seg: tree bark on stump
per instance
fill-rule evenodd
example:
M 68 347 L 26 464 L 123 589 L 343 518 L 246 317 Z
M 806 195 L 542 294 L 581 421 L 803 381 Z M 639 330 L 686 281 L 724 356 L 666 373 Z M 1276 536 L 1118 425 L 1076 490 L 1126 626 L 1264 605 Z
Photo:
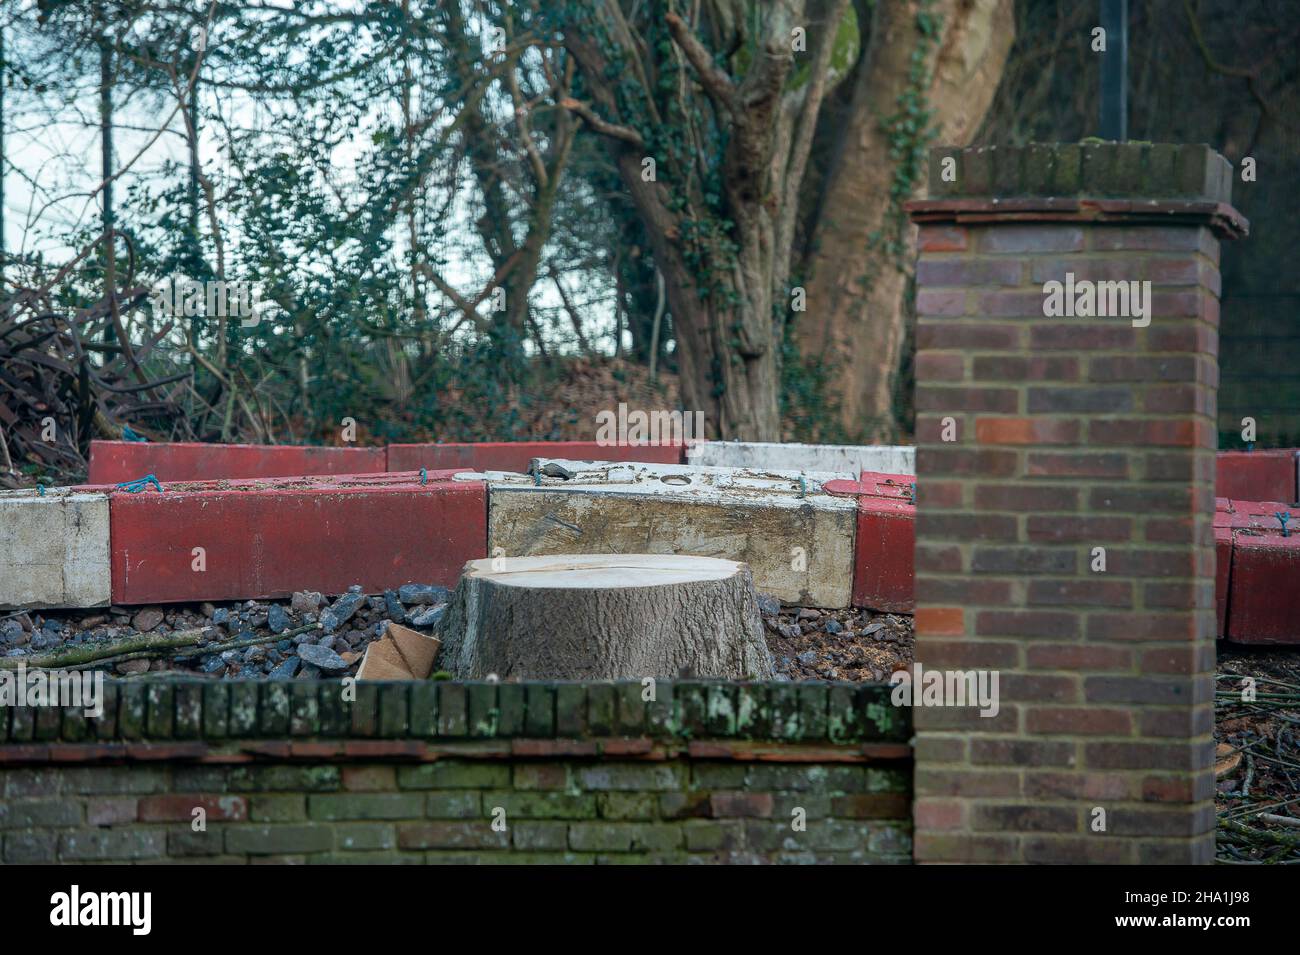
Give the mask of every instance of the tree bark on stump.
M 672 555 L 567 555 L 470 560 L 450 601 L 439 635 L 443 641 L 440 665 L 458 679 L 483 679 L 493 674 L 502 679 L 593 680 L 694 677 L 771 679 L 773 672 L 749 566 L 723 559 Z

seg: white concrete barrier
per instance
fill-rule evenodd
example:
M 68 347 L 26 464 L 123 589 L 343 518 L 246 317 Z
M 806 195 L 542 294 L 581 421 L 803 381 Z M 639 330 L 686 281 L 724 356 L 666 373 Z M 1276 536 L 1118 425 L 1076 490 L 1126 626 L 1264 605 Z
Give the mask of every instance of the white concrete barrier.
M 740 467 L 801 471 L 850 471 L 855 478 L 865 471 L 892 474 L 915 474 L 915 448 L 910 446 L 850 446 L 710 441 L 695 445 L 687 450 L 688 462 L 703 466 Z
M 111 593 L 108 495 L 100 493 L 59 488 L 47 490 L 43 496 L 34 490 L 0 492 L 0 609 L 82 608 L 108 605 Z
M 502 472 L 457 475 L 458 480 L 487 479 L 489 486 L 488 555 L 502 557 L 588 553 L 672 553 L 725 558 L 749 563 L 758 590 L 791 604 L 832 608 L 849 606 L 852 591 L 857 502 L 823 492 L 823 482 L 856 477 L 846 472 L 798 472 L 659 464 L 619 464 L 539 459 L 572 472 L 572 478 L 540 477 Z

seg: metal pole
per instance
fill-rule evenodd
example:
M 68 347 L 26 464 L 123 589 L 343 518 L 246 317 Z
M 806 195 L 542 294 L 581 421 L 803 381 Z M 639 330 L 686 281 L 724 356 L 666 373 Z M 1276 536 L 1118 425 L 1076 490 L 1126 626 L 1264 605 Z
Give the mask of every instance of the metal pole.
M 1128 0 L 1100 0 L 1100 19 L 1105 38 L 1105 52 L 1101 54 L 1100 97 L 1100 138 L 1109 141 L 1125 141 L 1127 137 L 1127 40 Z

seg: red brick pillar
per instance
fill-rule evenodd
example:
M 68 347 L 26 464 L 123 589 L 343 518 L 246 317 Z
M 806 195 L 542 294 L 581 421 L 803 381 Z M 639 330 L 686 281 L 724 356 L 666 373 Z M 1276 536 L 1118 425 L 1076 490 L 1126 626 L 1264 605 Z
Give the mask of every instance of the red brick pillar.
M 1000 710 L 990 717 L 969 706 L 916 706 L 915 855 L 919 862 L 1209 863 L 1213 860 L 1212 696 L 1215 646 L 1213 513 L 1220 240 L 1245 234 L 1246 223 L 1230 205 L 1231 166 L 1206 146 L 1100 144 L 937 150 L 931 155 L 931 197 L 908 206 L 918 226 L 916 399 L 917 423 L 916 658 L 925 671 L 996 671 Z

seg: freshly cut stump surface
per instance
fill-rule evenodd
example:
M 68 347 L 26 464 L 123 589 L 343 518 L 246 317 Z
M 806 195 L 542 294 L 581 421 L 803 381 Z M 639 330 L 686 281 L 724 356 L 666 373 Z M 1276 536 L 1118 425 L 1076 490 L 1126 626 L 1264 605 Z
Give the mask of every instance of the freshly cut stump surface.
M 580 680 L 698 677 L 770 679 L 774 672 L 764 637 L 757 597 L 748 565 L 735 561 L 694 556 L 632 555 L 567 555 L 475 560 L 468 562 L 447 609 L 439 636 L 443 640 L 440 665 L 458 679 L 483 679 L 494 673 L 498 678 Z

